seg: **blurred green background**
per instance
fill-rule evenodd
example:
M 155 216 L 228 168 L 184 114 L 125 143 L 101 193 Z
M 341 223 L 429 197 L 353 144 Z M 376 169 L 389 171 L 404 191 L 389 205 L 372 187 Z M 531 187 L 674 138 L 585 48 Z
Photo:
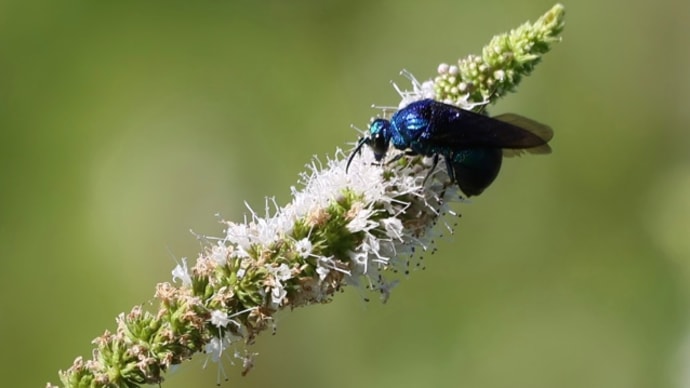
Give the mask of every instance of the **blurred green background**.
M 200 246 L 188 230 L 211 235 L 222 234 L 216 213 L 229 220 L 242 220 L 245 201 L 262 210 L 264 196 L 275 196 L 281 205 L 289 201 L 289 189 L 312 155 L 328 155 L 358 138 L 350 123 L 363 128 L 375 113 L 370 104 L 393 105 L 399 101 L 388 80 L 406 84 L 397 74 L 404 67 L 421 79 L 433 77 L 437 64 L 476 52 L 493 36 L 541 15 L 554 4 L 548 1 L 347 1 L 297 2 L 192 1 L 156 3 L 0 2 L 0 295 L 1 375 L 5 387 L 43 386 L 80 355 L 89 356 L 91 339 L 114 326 L 115 315 L 151 298 L 156 282 L 168 280 L 176 259 L 195 256 Z M 690 387 L 690 287 L 690 51 L 688 47 L 690 2 L 656 1 L 568 1 L 564 38 L 519 89 L 492 108 L 492 113 L 514 111 L 554 126 L 553 155 L 507 160 L 498 181 L 470 205 L 456 206 L 463 216 L 454 236 L 441 239 L 438 253 L 426 258 L 427 267 L 400 284 L 387 304 L 362 302 L 361 292 L 352 288 L 329 304 L 279 314 L 278 335 L 261 335 L 254 350 L 260 353 L 255 369 L 244 379 L 231 367 L 229 387 L 596 387 Z M 217 366 L 202 371 L 203 355 L 168 375 L 164 388 L 215 386 Z

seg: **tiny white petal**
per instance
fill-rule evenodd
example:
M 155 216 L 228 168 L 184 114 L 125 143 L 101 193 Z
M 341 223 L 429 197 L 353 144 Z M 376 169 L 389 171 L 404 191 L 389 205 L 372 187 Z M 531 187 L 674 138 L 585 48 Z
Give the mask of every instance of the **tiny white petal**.
M 373 212 L 371 209 L 361 209 L 355 216 L 347 225 L 347 229 L 351 232 L 355 233 L 361 231 L 366 231 L 376 227 L 377 223 L 369 219 L 372 216 Z
M 213 261 L 220 265 L 224 265 L 226 263 L 228 255 L 228 248 L 224 243 L 219 241 L 218 244 L 213 247 L 210 257 Z
M 398 240 L 402 241 L 403 231 L 403 225 L 400 219 L 394 217 L 390 217 L 382 220 L 381 221 L 386 231 L 387 236 Z
M 313 246 L 312 245 L 311 241 L 307 238 L 303 238 L 295 243 L 295 248 L 298 254 L 303 257 L 307 257 L 307 256 L 311 255 Z
M 273 287 L 272 286 L 271 292 L 272 304 L 276 307 L 281 305 L 283 300 L 287 295 L 287 292 L 282 285 L 283 284 L 279 284 Z
M 272 270 L 277 280 L 282 282 L 283 281 L 290 279 L 292 277 L 292 273 L 290 269 L 287 264 L 284 263 Z
M 318 265 L 316 271 L 319 276 L 319 280 L 322 281 L 327 277 L 331 270 L 330 269 L 320 265 Z
M 214 310 L 211 312 L 211 316 L 210 320 L 211 324 L 219 328 L 223 328 L 227 326 L 227 324 L 232 321 L 231 320 L 226 313 L 219 310 Z
M 192 282 L 191 276 L 188 269 L 186 258 L 181 258 L 182 263 L 177 265 L 172 271 L 173 283 L 179 278 L 184 286 L 191 286 Z
M 224 350 L 228 347 L 229 343 L 214 336 L 205 346 L 205 353 L 208 354 L 213 362 L 218 362 Z
M 368 269 L 368 253 L 363 251 L 357 252 L 351 252 L 349 255 L 351 261 L 360 269 L 359 274 L 366 274 Z

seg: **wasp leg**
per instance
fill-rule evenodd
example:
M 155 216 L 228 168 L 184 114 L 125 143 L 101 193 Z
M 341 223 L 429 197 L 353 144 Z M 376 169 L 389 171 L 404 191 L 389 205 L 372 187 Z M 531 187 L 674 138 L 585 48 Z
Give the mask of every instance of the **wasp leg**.
M 424 186 L 429 177 L 430 177 L 436 168 L 439 161 L 439 154 L 434 154 L 432 165 L 425 177 L 423 181 L 422 186 Z
M 453 155 L 449 156 L 446 156 L 445 159 L 447 174 L 449 176 L 451 183 L 454 183 L 456 179 L 455 174 L 455 172 L 451 162 L 452 156 Z
M 388 161 L 387 160 L 386 165 L 392 164 L 393 163 L 397 161 L 404 156 L 416 156 L 419 154 L 413 151 L 409 150 L 402 153 L 400 153 L 396 155 Z

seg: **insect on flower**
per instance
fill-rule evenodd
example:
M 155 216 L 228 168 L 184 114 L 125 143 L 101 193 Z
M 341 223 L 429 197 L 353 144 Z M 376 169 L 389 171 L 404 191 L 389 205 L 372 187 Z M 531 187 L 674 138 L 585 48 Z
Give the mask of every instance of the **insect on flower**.
M 370 124 L 368 136 L 360 138 L 355 149 L 348 159 L 346 170 L 364 145 L 370 146 L 378 163 L 385 157 L 391 142 L 396 149 L 405 150 L 407 155 L 420 155 L 433 157 L 433 164 L 429 174 L 434 170 L 438 163 L 440 155 L 444 158 L 451 182 L 455 182 L 466 196 L 475 196 L 483 192 L 496 178 L 501 166 L 503 156 L 515 156 L 523 153 L 546 154 L 552 152 L 548 144 L 554 134 L 550 127 L 519 115 L 509 113 L 492 117 L 466 110 L 430 99 L 424 99 L 412 103 L 394 113 L 390 120 L 376 119 Z M 400 154 L 395 160 L 404 154 Z

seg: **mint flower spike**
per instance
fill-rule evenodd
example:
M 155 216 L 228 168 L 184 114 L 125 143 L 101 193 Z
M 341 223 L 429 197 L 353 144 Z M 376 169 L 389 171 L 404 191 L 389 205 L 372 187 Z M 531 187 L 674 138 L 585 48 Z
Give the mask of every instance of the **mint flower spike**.
M 564 27 L 565 8 L 560 4 L 556 4 L 533 24 L 527 23 L 507 33 L 495 36 L 488 45 L 483 48 L 481 56 L 471 55 L 458 61 L 457 65 L 441 64 L 438 69 L 438 75 L 433 82 L 433 88 L 435 92 L 435 99 L 449 104 L 461 106 L 463 101 L 486 102 L 494 102 L 501 96 L 514 90 L 523 77 L 530 74 L 543 55 L 549 51 L 552 43 L 561 41 L 559 35 Z
M 422 185 L 429 163 L 426 159 L 416 158 L 389 166 L 375 166 L 373 153 L 367 149 L 345 173 L 346 155 L 339 149 L 334 158 L 323 164 L 315 159 L 302 176 L 302 190 L 293 188 L 293 202 L 262 217 L 250 209 L 251 218 L 242 223 L 225 222 L 227 228 L 223 237 L 215 240 L 206 239 L 206 247 L 191 269 L 184 260 L 171 272 L 179 286 L 163 282 L 157 286 L 158 312 L 150 313 L 139 306 L 117 318 L 116 333 L 107 332 L 93 342 L 97 345 L 92 361 L 77 359 L 71 368 L 61 373 L 62 385 L 70 387 L 136 387 L 142 384 L 157 384 L 163 380 L 162 372 L 203 350 L 211 361 L 236 358 L 241 360 L 245 374 L 253 364 L 254 355 L 245 349 L 261 331 L 274 327 L 273 316 L 277 311 L 330 301 L 335 293 L 348 284 L 378 292 L 385 301 L 400 274 L 408 273 L 417 247 L 427 250 L 433 237 L 431 229 L 441 214 L 449 213 L 446 198 L 459 198 L 456 186 L 448 184 L 449 177 L 440 169 Z M 272 200 L 266 200 L 267 209 L 275 205 Z
M 116 332 L 107 331 L 92 342 L 95 346 L 90 361 L 78 356 L 70 368 L 59 373 L 64 387 L 138 387 L 145 384 L 161 384 L 165 372 L 200 352 L 207 353 L 206 361 L 219 362 L 218 378 L 228 379 L 222 362 L 240 363 L 243 376 L 253 367 L 255 355 L 247 348 L 262 331 L 275 328 L 274 314 L 282 310 L 331 301 L 336 292 L 349 284 L 377 293 L 386 301 L 393 287 L 414 268 L 422 265 L 418 254 L 433 249 L 434 225 L 446 214 L 456 215 L 448 206 L 450 201 L 460 201 L 459 190 L 441 167 L 428 176 L 432 163 L 429 158 L 415 157 L 396 158 L 395 150 L 390 157 L 395 163 L 377 165 L 372 151 L 366 146 L 346 171 L 346 154 L 340 149 L 324 163 L 314 158 L 300 178 L 300 189 L 292 187 L 292 201 L 282 208 L 268 198 L 264 217 L 248 207 L 250 215 L 242 223 L 227 222 L 223 237 L 202 237 L 204 248 L 191 269 L 184 258 L 172 271 L 172 282 L 158 283 L 155 295 L 157 307 L 153 313 L 137 305 L 128 313 L 118 315 Z M 508 34 L 496 37 L 484 51 L 484 60 L 491 70 L 478 66 L 479 72 L 468 71 L 474 57 L 459 62 L 459 66 L 440 65 L 437 79 L 420 83 L 408 72 L 403 73 L 412 83 L 412 90 L 402 90 L 395 84 L 403 106 L 417 100 L 434 97 L 468 110 L 492 101 L 505 91 L 514 88 L 522 75 L 527 75 L 563 27 L 563 6 L 557 5 L 535 24 L 526 24 Z M 462 94 L 459 85 L 439 94 L 451 81 L 450 73 L 464 84 Z M 489 73 L 493 78 L 480 76 Z

